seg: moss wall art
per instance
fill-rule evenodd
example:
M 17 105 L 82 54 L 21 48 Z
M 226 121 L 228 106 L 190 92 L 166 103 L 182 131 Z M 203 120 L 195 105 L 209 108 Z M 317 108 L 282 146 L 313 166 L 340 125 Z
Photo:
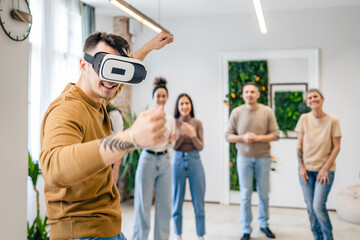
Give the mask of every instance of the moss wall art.
M 280 131 L 287 137 L 289 131 L 293 131 L 295 128 L 299 118 L 300 118 L 301 114 L 311 111 L 306 105 L 303 98 L 304 92 L 302 91 L 277 91 L 274 96 L 275 108 L 275 114 Z
M 238 62 L 234 61 L 228 63 L 229 87 L 229 92 L 226 96 L 225 104 L 229 107 L 229 115 L 233 109 L 245 103 L 241 96 L 242 92 L 242 87 L 248 82 L 253 82 L 257 84 L 259 88 L 260 93 L 260 97 L 258 102 L 263 104 L 268 105 L 268 72 L 267 61 L 264 60 L 260 61 L 250 61 Z M 238 179 L 237 168 L 236 163 L 237 151 L 234 144 L 230 144 L 230 157 L 229 161 L 230 175 L 230 190 L 239 190 L 239 184 Z

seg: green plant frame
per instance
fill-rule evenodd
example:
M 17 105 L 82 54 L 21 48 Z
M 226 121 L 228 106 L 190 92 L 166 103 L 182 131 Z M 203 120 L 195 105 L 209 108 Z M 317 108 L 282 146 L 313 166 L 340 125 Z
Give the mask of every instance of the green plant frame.
M 233 109 L 245 103 L 242 97 L 242 88 L 247 82 L 251 82 L 255 83 L 259 87 L 260 95 L 258 102 L 268 106 L 268 68 L 266 60 L 262 60 L 258 61 L 232 61 L 228 62 L 229 88 L 229 94 L 226 95 L 225 103 L 229 108 L 229 115 Z M 239 180 L 238 178 L 236 161 L 237 155 L 237 151 L 235 147 L 235 144 L 231 143 L 229 148 L 229 152 L 230 160 L 229 158 L 230 180 L 230 190 L 239 190 Z M 256 184 L 254 184 L 254 189 L 256 188 Z M 254 182 L 256 181 L 254 176 Z
M 289 131 L 294 131 L 297 123 L 301 115 L 301 114 L 311 111 L 306 105 L 303 98 L 304 91 L 279 91 L 275 93 L 274 99 L 275 101 L 275 114 L 280 131 L 282 131 L 285 137 L 289 137 L 288 134 Z
M 311 109 L 306 106 L 305 95 L 308 89 L 308 83 L 275 83 L 270 85 L 270 105 L 274 110 L 278 125 L 281 132 L 280 137 L 283 138 L 296 139 L 297 135 L 294 131 L 299 118 L 300 118 L 301 114 L 309 112 Z

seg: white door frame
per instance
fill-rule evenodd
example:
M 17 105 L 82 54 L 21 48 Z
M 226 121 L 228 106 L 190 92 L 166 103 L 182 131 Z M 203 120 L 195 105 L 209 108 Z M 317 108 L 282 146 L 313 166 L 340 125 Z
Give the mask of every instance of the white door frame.
M 228 84 L 228 61 L 253 61 L 260 60 L 279 59 L 304 58 L 308 60 L 309 76 L 308 80 L 309 88 L 319 88 L 319 49 L 295 49 L 293 50 L 270 50 L 250 51 L 228 52 L 221 52 L 219 64 L 220 68 L 220 85 L 221 96 L 225 96 L 229 93 Z M 229 188 L 230 185 L 229 180 L 229 144 L 223 137 L 222 139 L 221 149 L 223 158 L 221 162 L 221 169 L 223 173 L 222 186 L 222 193 L 220 199 L 220 203 L 225 204 L 231 204 L 231 192 Z M 222 104 L 222 132 L 224 133 L 227 131 L 228 125 L 229 108 Z

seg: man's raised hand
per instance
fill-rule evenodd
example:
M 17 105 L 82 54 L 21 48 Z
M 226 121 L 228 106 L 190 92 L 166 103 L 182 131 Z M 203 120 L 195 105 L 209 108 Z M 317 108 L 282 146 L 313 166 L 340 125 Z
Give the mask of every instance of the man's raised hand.
M 144 111 L 139 115 L 134 123 L 131 127 L 135 143 L 139 146 L 143 148 L 144 147 L 148 147 L 153 146 L 159 143 L 165 139 L 165 134 L 167 130 L 165 126 L 166 122 L 165 113 L 162 106 L 156 108 Z

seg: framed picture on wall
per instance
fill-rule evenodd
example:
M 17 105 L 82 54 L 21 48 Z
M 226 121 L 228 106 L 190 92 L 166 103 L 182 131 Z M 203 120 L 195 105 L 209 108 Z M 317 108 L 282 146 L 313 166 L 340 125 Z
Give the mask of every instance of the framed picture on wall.
M 294 130 L 296 126 L 297 122 L 301 115 L 301 114 L 309 112 L 310 110 L 306 105 L 306 93 L 308 89 L 308 83 L 275 83 L 270 85 L 270 99 L 269 104 L 274 110 L 277 121 L 280 131 L 280 138 L 297 139 L 297 134 Z

